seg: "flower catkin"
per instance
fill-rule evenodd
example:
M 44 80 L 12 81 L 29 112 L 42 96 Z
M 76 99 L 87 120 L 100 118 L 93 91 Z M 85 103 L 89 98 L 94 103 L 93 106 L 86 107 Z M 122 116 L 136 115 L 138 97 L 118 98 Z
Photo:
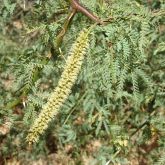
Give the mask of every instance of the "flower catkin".
M 68 97 L 71 91 L 71 89 L 74 84 L 76 80 L 82 64 L 83 62 L 84 56 L 89 45 L 89 40 L 88 38 L 89 30 L 85 29 L 80 32 L 80 33 L 78 37 L 72 47 L 69 54 L 68 58 L 66 62 L 66 65 L 59 81 L 58 85 L 52 93 L 49 98 L 38 117 L 34 122 L 34 123 L 30 129 L 28 135 L 26 139 L 29 144 L 31 144 L 35 142 L 39 139 L 39 135 L 43 134 L 43 133 L 47 128 L 49 123 L 53 118 L 59 111 L 60 108 Z

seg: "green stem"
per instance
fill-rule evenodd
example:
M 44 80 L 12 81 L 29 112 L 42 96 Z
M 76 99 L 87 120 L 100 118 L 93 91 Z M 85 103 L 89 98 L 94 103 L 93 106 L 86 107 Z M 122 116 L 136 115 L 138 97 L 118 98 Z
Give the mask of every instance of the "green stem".
M 74 8 L 68 15 L 67 19 L 65 20 L 63 28 L 58 35 L 56 39 L 56 46 L 57 50 L 58 50 L 62 42 L 63 38 L 65 34 L 72 19 L 76 12 L 76 11 Z

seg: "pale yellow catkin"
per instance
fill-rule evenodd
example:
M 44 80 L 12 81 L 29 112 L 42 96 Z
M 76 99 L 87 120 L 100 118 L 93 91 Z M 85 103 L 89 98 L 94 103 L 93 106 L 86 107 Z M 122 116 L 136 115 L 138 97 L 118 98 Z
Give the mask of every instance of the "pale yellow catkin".
M 52 93 L 49 98 L 46 104 L 41 111 L 38 117 L 34 122 L 34 123 L 30 129 L 26 139 L 29 144 L 31 144 L 38 141 L 40 135 L 44 133 L 44 132 L 47 128 L 49 123 L 54 117 L 59 112 L 60 108 L 68 97 L 71 91 L 71 89 L 75 82 L 82 65 L 84 57 L 85 54 L 89 45 L 89 39 L 88 37 L 89 33 L 89 29 L 85 29 L 80 32 L 80 33 L 78 37 L 73 45 L 71 49 L 68 57 L 66 61 L 66 65 L 59 81 L 58 85 Z

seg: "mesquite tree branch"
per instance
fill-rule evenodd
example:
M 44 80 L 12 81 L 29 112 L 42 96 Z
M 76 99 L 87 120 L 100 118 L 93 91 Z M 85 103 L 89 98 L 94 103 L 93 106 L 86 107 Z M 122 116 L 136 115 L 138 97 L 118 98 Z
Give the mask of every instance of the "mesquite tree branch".
M 96 16 L 85 8 L 85 7 L 81 5 L 78 1 L 79 0 L 70 0 L 70 1 L 72 8 L 73 8 L 77 11 L 82 13 L 92 20 L 99 24 L 103 24 L 103 22 L 104 21 L 100 20 L 100 18 Z
M 69 0 L 71 8 L 72 8 L 71 12 L 68 15 L 68 16 L 65 21 L 64 25 L 62 29 L 57 36 L 56 42 L 56 46 L 57 52 L 62 42 L 63 38 L 65 34 L 72 19 L 76 13 L 76 12 L 80 12 L 85 15 L 92 20 L 98 24 L 103 24 L 107 21 L 103 21 L 98 17 L 96 16 L 85 8 L 85 7 L 80 4 L 78 0 Z

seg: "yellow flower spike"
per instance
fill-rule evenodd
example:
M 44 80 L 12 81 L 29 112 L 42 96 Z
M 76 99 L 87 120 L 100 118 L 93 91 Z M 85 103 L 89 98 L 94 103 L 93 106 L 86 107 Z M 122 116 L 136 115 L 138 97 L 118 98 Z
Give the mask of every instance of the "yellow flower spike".
M 44 133 L 44 132 L 47 128 L 49 123 L 57 114 L 59 112 L 60 108 L 68 97 L 71 92 L 71 89 L 74 84 L 76 80 L 82 64 L 83 62 L 84 56 L 89 45 L 89 41 L 88 37 L 89 35 L 90 29 L 85 29 L 80 32 L 80 33 L 78 37 L 72 47 L 70 51 L 70 56 L 67 58 L 66 65 L 59 81 L 58 85 L 52 93 L 49 98 L 48 101 L 41 111 L 38 118 L 36 119 L 30 129 L 26 139 L 29 144 L 30 144 L 34 143 L 38 141 L 40 135 Z

